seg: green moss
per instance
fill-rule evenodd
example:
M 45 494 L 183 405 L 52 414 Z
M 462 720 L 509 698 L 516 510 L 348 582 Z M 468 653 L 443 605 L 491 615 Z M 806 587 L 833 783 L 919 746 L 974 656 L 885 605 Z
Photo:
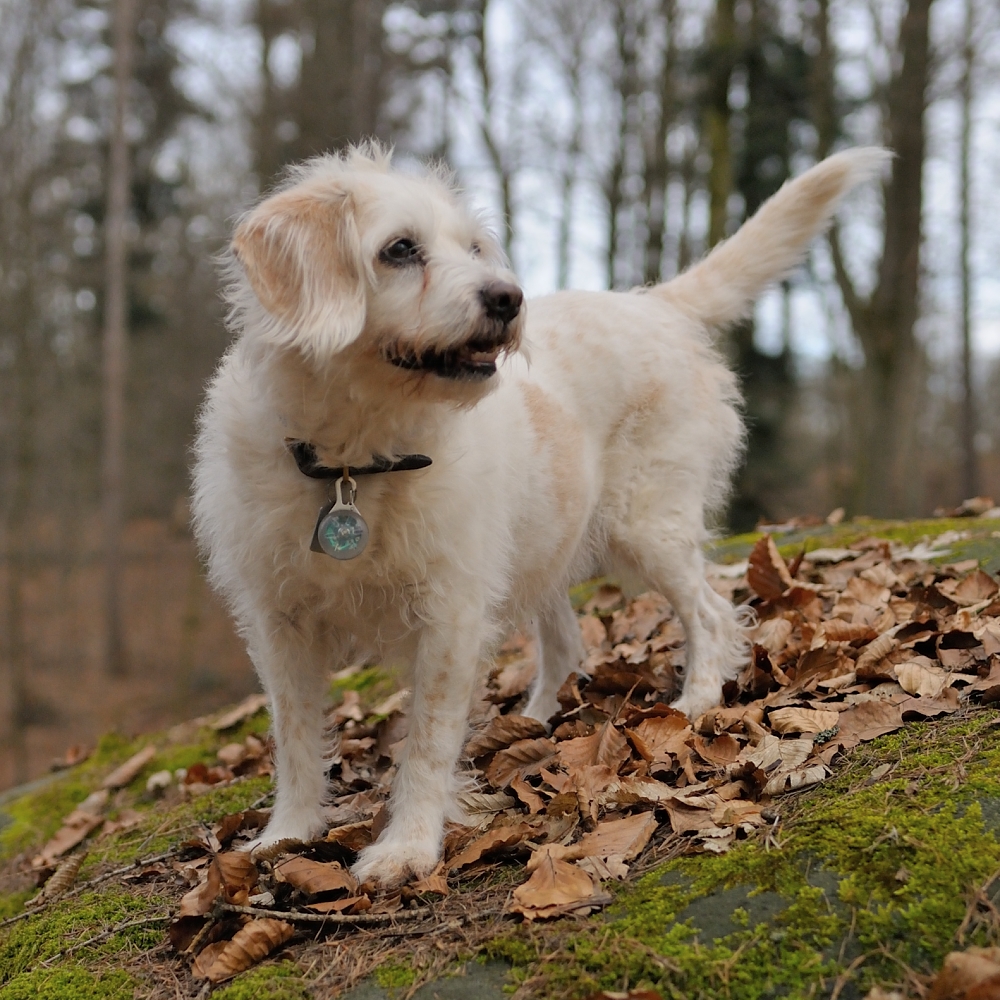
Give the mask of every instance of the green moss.
M 33 845 L 40 844 L 52 836 L 61 825 L 63 817 L 69 814 L 95 788 L 88 776 L 74 773 L 46 785 L 40 789 L 13 800 L 2 807 L 8 823 L 0 831 L 0 859 L 6 859 Z
M 1000 527 L 1000 522 L 973 518 L 937 519 L 910 521 L 876 521 L 858 518 L 837 526 L 821 525 L 801 529 L 775 536 L 775 540 L 782 555 L 788 558 L 795 556 L 804 548 L 808 550 L 823 547 L 844 547 L 871 535 L 904 545 L 914 545 L 923 540 L 930 540 L 948 531 L 967 533 L 971 537 L 950 545 L 948 555 L 936 561 L 954 562 L 968 558 L 978 558 L 985 569 L 995 573 L 1000 567 L 1000 540 L 992 536 Z M 758 531 L 714 541 L 708 548 L 709 557 L 718 562 L 735 562 L 748 557 L 753 545 L 764 535 Z
M 780 847 L 749 840 L 722 856 L 706 854 L 677 859 L 633 883 L 616 888 L 617 901 L 607 912 L 571 929 L 558 925 L 521 929 L 488 944 L 485 954 L 511 962 L 516 983 L 531 977 L 539 997 L 582 998 L 600 989 L 618 989 L 648 982 L 669 998 L 719 997 L 746 1000 L 775 996 L 806 998 L 827 990 L 857 955 L 869 956 L 853 974 L 861 993 L 875 982 L 899 981 L 903 966 L 931 974 L 954 944 L 954 934 L 964 918 L 969 889 L 988 880 L 1000 867 L 1000 844 L 987 826 L 981 802 L 1000 803 L 1000 750 L 993 713 L 980 711 L 965 719 L 911 726 L 856 750 L 834 778 L 811 792 L 778 802 L 786 816 L 779 833 Z M 868 786 L 863 779 L 883 761 L 895 765 L 891 780 Z M 726 929 L 711 935 L 700 926 L 715 904 L 724 918 L 713 923 Z M 967 932 L 966 944 L 996 943 L 982 925 Z
M 395 989 L 408 988 L 416 981 L 417 971 L 405 965 L 393 963 L 388 963 L 375 970 L 374 977 L 377 983 L 384 989 Z
M 231 983 L 212 993 L 213 1000 L 309 1000 L 311 995 L 299 969 L 293 962 L 286 961 L 281 963 L 262 965 L 239 976 Z
M 148 899 L 117 891 L 108 890 L 102 893 L 90 892 L 68 899 L 6 929 L 0 937 L 0 985 L 35 969 L 38 964 L 70 947 L 74 947 L 106 930 L 126 922 L 152 916 L 165 904 L 157 899 Z M 162 940 L 162 926 L 151 923 L 128 928 L 73 953 L 73 961 L 82 962 L 130 948 L 144 950 L 154 947 Z
M 113 971 L 97 974 L 82 968 L 54 968 L 36 970 L 18 975 L 5 986 L 3 992 L 4 1000 L 37 1000 L 41 998 L 57 998 L 61 1000 L 130 1000 L 134 997 L 136 984 L 132 977 L 121 971 Z
M 349 676 L 335 680 L 331 683 L 330 692 L 334 706 L 343 702 L 344 694 L 348 691 L 355 691 L 359 693 L 363 705 L 369 710 L 394 692 L 397 688 L 396 679 L 391 672 L 380 666 L 368 666 Z

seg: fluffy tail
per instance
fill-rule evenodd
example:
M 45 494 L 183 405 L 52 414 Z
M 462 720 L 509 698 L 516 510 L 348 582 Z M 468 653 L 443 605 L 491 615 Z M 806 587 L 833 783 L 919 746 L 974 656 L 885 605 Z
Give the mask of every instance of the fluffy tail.
M 651 290 L 709 326 L 726 326 L 746 316 L 754 301 L 768 285 L 784 276 L 801 260 L 810 241 L 825 229 L 842 196 L 859 183 L 876 176 L 893 154 L 876 146 L 853 149 L 832 155 L 782 187 L 732 237 L 716 246 L 707 257 L 676 278 Z

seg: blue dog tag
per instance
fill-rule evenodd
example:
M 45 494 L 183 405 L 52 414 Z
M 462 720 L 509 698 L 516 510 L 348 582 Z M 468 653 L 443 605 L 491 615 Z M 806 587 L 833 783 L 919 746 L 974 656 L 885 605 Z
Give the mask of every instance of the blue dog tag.
M 335 480 L 336 500 L 328 503 L 320 510 L 311 545 L 313 551 L 322 552 L 338 560 L 350 560 L 360 555 L 367 546 L 369 529 L 353 502 L 356 491 L 356 481 L 352 478 Z M 342 496 L 342 485 L 346 480 L 350 489 L 350 498 L 346 503 Z

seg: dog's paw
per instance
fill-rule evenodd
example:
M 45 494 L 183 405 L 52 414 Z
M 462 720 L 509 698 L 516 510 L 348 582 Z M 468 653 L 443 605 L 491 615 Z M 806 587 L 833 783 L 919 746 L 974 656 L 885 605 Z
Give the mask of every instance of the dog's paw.
M 259 836 L 243 849 L 252 852 L 265 851 L 280 844 L 308 843 L 320 837 L 325 832 L 326 824 L 321 813 L 306 812 L 289 815 L 274 816 Z
M 401 884 L 412 878 L 422 878 L 433 870 L 439 859 L 439 847 L 436 842 L 404 841 L 393 838 L 381 840 L 361 851 L 357 861 L 351 868 L 352 874 L 361 882 L 374 882 L 384 887 L 393 887 Z
M 682 696 L 672 703 L 671 707 L 685 715 L 693 723 L 708 710 L 721 703 L 721 689 L 718 694 L 690 692 L 685 692 Z
M 533 719 L 548 727 L 548 720 L 560 710 L 560 706 L 555 696 L 547 697 L 540 697 L 532 696 L 521 713 L 525 717 Z

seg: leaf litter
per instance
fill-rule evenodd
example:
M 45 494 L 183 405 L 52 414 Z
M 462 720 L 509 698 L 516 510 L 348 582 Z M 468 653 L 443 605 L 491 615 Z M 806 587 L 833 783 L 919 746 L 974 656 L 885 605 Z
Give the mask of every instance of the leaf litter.
M 328 834 L 313 844 L 285 843 L 251 856 L 245 848 L 270 817 L 263 807 L 227 815 L 182 848 L 183 859 L 148 869 L 179 887 L 169 941 L 191 964 L 192 975 L 215 984 L 253 965 L 295 937 L 415 921 L 427 931 L 493 918 L 533 921 L 590 914 L 613 900 L 606 886 L 683 852 L 720 852 L 774 824 L 783 796 L 825 781 L 844 752 L 913 721 L 953 713 L 966 702 L 1000 703 L 1000 585 L 976 565 L 932 566 L 921 551 L 894 549 L 882 539 L 865 539 L 844 550 L 805 551 L 789 565 L 767 535 L 754 548 L 745 567 L 710 569 L 710 583 L 726 597 L 750 604 L 756 614 L 750 659 L 738 678 L 724 687 L 724 703 L 692 721 L 669 706 L 681 686 L 686 657 L 683 630 L 664 598 L 648 593 L 628 602 L 617 587 L 603 583 L 578 613 L 587 659 L 558 692 L 559 710 L 546 727 L 519 714 L 534 672 L 534 641 L 519 634 L 510 639 L 481 686 L 466 747 L 464 823 L 448 826 L 440 865 L 425 878 L 391 890 L 357 882 L 348 869 L 359 851 L 377 837 L 387 818 L 386 803 L 406 731 L 406 691 L 368 706 L 353 689 L 328 714 L 328 726 L 340 739 L 329 773 L 334 794 L 327 812 Z M 110 793 L 134 780 L 154 755 L 143 750 L 106 779 L 102 788 L 74 810 L 33 861 L 40 883 L 105 823 Z M 269 742 L 250 736 L 222 747 L 214 765 L 198 764 L 176 774 L 176 794 L 191 798 L 245 776 L 273 774 Z M 237 725 L 262 706 L 257 696 L 215 721 L 218 731 Z

